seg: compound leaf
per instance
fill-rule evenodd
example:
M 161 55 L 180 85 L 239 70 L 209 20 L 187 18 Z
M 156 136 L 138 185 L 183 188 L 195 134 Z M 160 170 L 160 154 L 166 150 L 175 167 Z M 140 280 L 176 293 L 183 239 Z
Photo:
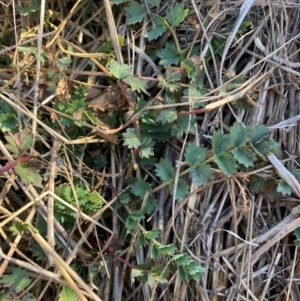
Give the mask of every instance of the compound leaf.
M 203 186 L 207 185 L 208 182 L 214 178 L 214 172 L 211 168 L 210 165 L 204 164 L 200 164 L 195 167 L 191 167 L 190 170 L 190 178 L 191 178 L 193 183 L 195 183 L 199 186 Z
M 207 155 L 207 151 L 206 148 L 204 148 L 198 147 L 195 143 L 191 143 L 187 146 L 185 154 L 185 160 L 188 165 L 195 165 L 199 164 L 205 160 Z
M 233 158 L 232 155 L 222 153 L 224 154 L 219 155 L 215 155 L 214 159 L 216 163 L 217 163 L 219 167 L 226 176 L 230 176 L 238 171 L 235 169 L 237 168 L 237 164 L 235 163 Z
M 184 4 L 182 3 L 178 3 L 178 2 L 174 5 L 176 6 L 170 7 L 170 8 L 166 15 L 166 18 L 169 24 L 173 27 L 177 26 L 183 22 L 188 13 L 188 9 L 184 9 Z
M 155 171 L 157 176 L 161 178 L 164 181 L 169 181 L 173 179 L 174 175 L 175 175 L 174 170 L 171 164 L 168 160 L 162 159 L 161 159 L 159 163 L 155 164 L 156 168 Z

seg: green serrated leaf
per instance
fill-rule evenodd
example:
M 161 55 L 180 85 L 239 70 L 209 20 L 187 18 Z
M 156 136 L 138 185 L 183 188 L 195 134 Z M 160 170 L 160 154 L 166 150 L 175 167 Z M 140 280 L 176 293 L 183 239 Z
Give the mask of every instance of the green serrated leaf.
M 137 222 L 138 222 L 145 217 L 141 211 L 133 211 L 127 218 L 125 222 L 126 228 L 129 230 L 133 230 L 135 227 Z
M 183 266 L 179 266 L 178 269 L 178 276 L 180 281 L 185 281 L 189 280 L 188 274 L 186 272 Z
M 244 127 L 240 124 L 235 123 L 231 128 L 230 134 L 231 138 L 232 146 L 236 147 L 240 147 L 245 145 L 249 140 L 249 127 Z
M 252 144 L 255 144 L 259 142 L 264 139 L 269 132 L 269 130 L 263 125 L 258 125 L 260 126 L 255 126 L 252 131 L 252 135 L 251 140 Z
M 21 134 L 21 144 L 19 152 L 19 155 L 23 155 L 27 149 L 28 150 L 32 145 L 33 141 L 33 135 L 28 133 L 27 131 L 23 131 Z
M 149 215 L 153 213 L 154 209 L 156 209 L 158 205 L 157 201 L 151 194 L 148 198 L 145 208 L 145 213 Z
M 142 90 L 142 92 L 147 93 L 147 83 L 141 79 L 132 76 L 128 76 L 128 79 L 127 77 L 126 82 L 130 85 L 132 90 L 135 91 L 137 91 L 139 94 Z
M 234 156 L 234 157 L 238 162 L 246 167 L 254 166 L 254 162 L 256 161 L 256 157 L 254 152 L 246 147 L 238 147 L 240 148 L 233 149 L 232 152 Z
M 162 159 L 161 159 L 159 163 L 155 164 L 156 170 L 155 168 L 156 175 L 162 179 L 164 181 L 171 181 L 173 178 L 175 174 L 174 170 L 171 164 L 168 160 Z
M 187 254 L 183 253 L 181 254 L 176 254 L 172 257 L 172 261 L 178 265 L 181 266 L 187 265 L 189 262 L 189 256 Z
M 9 285 L 9 290 L 18 293 L 22 292 L 25 289 L 29 286 L 32 281 L 32 279 L 27 278 L 26 271 L 19 267 L 17 268 L 13 268 L 13 270 L 12 274 L 7 275 L 7 274 L 2 276 L 1 280 L 0 278 L 0 283 L 4 284 Z
M 79 301 L 79 299 L 76 293 L 70 288 L 66 286 L 63 286 L 62 289 L 59 294 L 59 298 L 58 301 Z
M 163 34 L 166 30 L 167 29 L 165 24 L 163 18 L 157 15 L 157 16 L 154 17 L 152 21 L 153 23 L 153 29 L 149 32 L 148 33 L 148 40 L 150 41 L 156 39 Z
M 13 223 L 9 228 L 11 232 L 12 230 L 12 235 L 16 236 L 17 235 L 24 231 L 27 231 L 28 227 L 28 225 L 27 224 L 15 222 L 16 223 Z
M 128 65 L 124 64 L 120 65 L 117 61 L 113 60 L 109 63 L 109 67 L 108 68 L 111 73 L 118 79 L 127 79 L 130 75 L 131 77 L 131 69 Z
M 139 221 L 144 218 L 144 215 L 142 211 L 138 210 L 136 211 L 132 211 L 132 214 L 131 212 L 130 216 L 134 221 Z
M 131 201 L 130 194 L 128 193 L 124 193 L 118 197 L 118 199 L 121 203 L 121 204 L 125 205 L 129 203 Z
M 188 185 L 187 184 L 183 179 L 179 178 L 176 188 L 176 199 L 180 200 L 180 201 L 184 199 L 189 193 L 190 186 Z M 171 195 L 173 195 L 174 189 L 174 182 L 170 183 L 170 191 Z
M 150 270 L 152 274 L 159 283 L 164 284 L 168 282 L 168 279 L 167 279 L 169 271 L 168 270 L 165 265 L 158 265 L 160 266 L 156 266 Z
M 222 153 L 224 154 L 219 155 L 215 155 L 214 158 L 215 162 L 217 163 L 219 167 L 226 176 L 230 176 L 237 172 L 236 167 L 237 169 L 237 165 L 234 160 L 232 155 Z
M 177 111 L 173 108 L 167 108 L 169 109 L 165 109 L 161 110 L 156 119 L 156 122 L 161 122 L 163 125 L 168 123 L 170 124 L 177 119 Z
M 143 277 L 145 272 L 141 270 L 132 268 L 131 271 L 131 283 L 133 284 L 135 282 L 136 278 L 138 278 Z
M 190 178 L 191 178 L 193 183 L 195 183 L 199 186 L 205 186 L 210 180 L 214 179 L 214 172 L 211 168 L 210 165 L 204 164 L 200 164 L 195 167 L 191 167 L 190 170 Z
M 283 180 L 281 180 L 278 184 L 277 188 L 277 192 L 282 193 L 283 196 L 287 196 L 286 195 L 290 196 L 292 192 L 291 189 L 291 187 Z
M 137 23 L 138 22 L 142 21 L 144 17 L 145 17 L 147 12 L 145 8 L 140 4 L 136 2 L 134 2 L 125 8 L 125 14 L 127 18 L 127 23 L 128 25 Z
M 144 197 L 146 192 L 151 190 L 151 186 L 147 183 L 144 181 L 140 179 L 136 179 L 136 181 L 131 187 L 131 193 L 135 195 L 136 196 L 143 198 Z
M 151 258 L 155 260 L 155 259 L 159 259 L 160 258 L 160 254 L 158 248 L 159 247 L 155 244 L 153 244 L 151 250 Z
M 154 142 L 151 138 L 147 138 L 142 140 L 141 145 L 139 152 L 139 156 L 142 158 L 148 158 L 154 155 L 154 151 L 153 148 L 155 144 L 155 140 Z
M 189 264 L 185 266 L 184 267 L 186 272 L 187 272 L 189 279 L 189 280 L 192 279 L 196 281 L 198 281 L 201 277 L 205 271 L 205 269 L 197 264 L 197 262 L 193 260 L 191 260 Z
M 5 102 L 1 101 L 0 104 L 0 130 L 3 132 L 9 132 L 15 130 L 18 126 L 18 120 L 16 111 L 10 106 Z
M 141 144 L 141 142 L 138 136 L 138 133 L 136 129 L 134 128 L 127 128 L 126 132 L 124 133 L 122 133 L 123 139 L 124 137 L 124 141 L 123 145 L 126 146 L 127 146 L 130 148 L 136 148 L 140 146 Z
M 184 4 L 182 3 L 178 3 L 178 2 L 174 5 L 176 6 L 170 7 L 170 8 L 166 15 L 166 18 L 171 27 L 174 27 L 179 25 L 183 22 L 185 18 L 188 14 L 188 9 L 184 9 Z
M 144 232 L 143 231 L 143 235 L 149 240 L 158 238 L 160 234 L 160 230 L 156 229 L 153 230 Z
M 229 147 L 231 138 L 229 134 L 225 134 L 225 135 L 219 130 L 220 131 L 216 131 L 213 133 L 212 142 L 213 151 L 215 155 L 219 155 L 225 152 Z
M 260 154 L 265 155 L 263 156 L 268 156 L 270 153 L 270 146 L 269 141 L 263 140 L 259 142 L 254 144 L 253 145 L 254 150 Z
M 265 184 L 265 180 L 263 178 L 257 177 L 251 177 L 249 183 L 250 181 L 249 189 L 251 193 L 255 194 L 260 193 L 263 189 Z
M 19 153 L 19 148 L 17 144 L 13 138 L 9 136 L 5 136 L 5 138 L 8 143 L 8 144 L 5 145 L 7 149 L 13 153 L 18 155 Z
M 137 245 L 146 246 L 148 244 L 148 240 L 146 238 L 143 234 L 143 233 L 139 235 L 137 239 Z
M 188 165 L 197 165 L 204 161 L 206 159 L 207 155 L 207 150 L 206 148 L 202 148 L 198 146 L 194 143 L 189 143 L 186 149 L 185 156 L 185 160 Z
M 158 247 L 158 250 L 160 254 L 172 256 L 175 252 L 176 250 L 177 252 L 177 247 L 175 245 L 171 244 L 167 245 L 162 245 Z
M 20 162 L 20 160 L 17 160 L 15 171 L 18 175 L 19 176 L 21 181 L 25 184 L 27 184 L 31 183 L 35 185 L 40 186 L 42 182 L 42 179 L 37 169 L 36 169 L 29 167 L 24 167 L 22 166 L 26 164 L 21 165 Z
M 179 63 L 180 57 L 178 53 L 177 52 L 176 46 L 172 43 L 166 42 L 166 47 L 162 50 L 159 51 L 157 55 L 160 58 L 159 65 L 167 66 L 165 65 L 171 65 L 175 64 L 176 65 Z

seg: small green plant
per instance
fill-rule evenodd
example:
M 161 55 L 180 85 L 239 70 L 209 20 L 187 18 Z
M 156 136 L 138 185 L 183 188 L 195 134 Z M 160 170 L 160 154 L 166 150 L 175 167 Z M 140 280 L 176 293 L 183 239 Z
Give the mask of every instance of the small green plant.
M 79 209 L 84 213 L 88 215 L 92 215 L 99 211 L 103 205 L 103 200 L 97 192 L 92 192 L 81 184 L 74 184 L 75 195 L 73 191 L 71 185 L 65 184 L 60 184 L 55 190 L 55 194 L 77 209 L 77 204 L 79 205 Z M 55 216 L 60 222 L 66 226 L 72 227 L 74 224 L 78 213 L 72 210 L 68 207 L 63 204 L 58 200 L 55 203 Z M 76 201 L 77 198 L 78 204 Z
M 32 294 L 27 291 L 27 289 L 30 285 L 32 282 L 32 278 L 31 280 L 28 276 L 27 271 L 19 267 L 12 269 L 12 273 L 10 274 L 5 274 L 1 277 L 0 281 L 0 285 L 1 284 L 5 285 L 6 288 L 8 288 L 6 292 L 0 292 L 0 300 L 3 301 L 8 301 L 12 300 L 17 301 L 35 301 L 36 299 Z
M 36 161 L 36 159 L 24 154 L 32 146 L 33 142 L 33 135 L 29 134 L 27 130 L 23 130 L 22 132 L 18 134 L 4 136 L 7 142 L 6 147 L 13 155 L 17 157 L 15 161 L 7 163 L 6 165 L 0 168 L 0 174 L 13 168 L 17 174 L 20 178 L 23 183 L 27 184 L 31 183 L 35 185 L 41 185 L 42 178 L 39 174 L 41 167 Z

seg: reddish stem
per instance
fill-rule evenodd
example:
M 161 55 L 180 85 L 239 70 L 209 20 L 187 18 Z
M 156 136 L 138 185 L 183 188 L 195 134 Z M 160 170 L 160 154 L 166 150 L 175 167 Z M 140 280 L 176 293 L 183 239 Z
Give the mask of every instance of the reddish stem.
M 1 167 L 0 168 L 0 173 L 3 173 L 9 171 L 11 169 L 15 168 L 17 164 L 17 160 L 15 161 L 13 161 L 6 164 L 5 166 Z M 22 163 L 29 161 L 31 158 L 27 156 L 24 156 L 19 159 L 21 164 Z

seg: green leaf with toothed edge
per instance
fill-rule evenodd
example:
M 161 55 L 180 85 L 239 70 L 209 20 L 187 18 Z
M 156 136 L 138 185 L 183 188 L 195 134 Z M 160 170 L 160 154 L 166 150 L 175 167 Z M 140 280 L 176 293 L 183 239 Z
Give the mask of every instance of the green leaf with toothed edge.
M 213 133 L 212 142 L 212 146 L 214 154 L 217 155 L 224 153 L 229 147 L 231 138 L 229 134 L 225 134 L 225 135 L 220 131 L 216 131 Z
M 232 150 L 234 157 L 238 162 L 248 168 L 248 167 L 253 166 L 255 161 L 256 161 L 256 156 L 254 152 L 250 149 L 246 147 L 239 147 L 237 148 Z
M 183 22 L 185 18 L 188 14 L 188 9 L 184 9 L 184 4 L 182 3 L 178 3 L 178 2 L 172 7 L 170 7 L 170 8 L 166 15 L 166 18 L 171 27 L 174 27 L 179 25 Z
M 174 169 L 169 161 L 164 159 L 161 159 L 159 163 L 155 164 L 156 170 L 155 168 L 156 175 L 162 179 L 164 181 L 168 181 L 172 180 L 175 175 Z
M 154 17 L 152 21 L 153 23 L 153 29 L 149 32 L 148 33 L 148 40 L 150 41 L 156 39 L 162 35 L 167 29 L 166 24 L 165 26 L 163 18 L 157 15 L 157 16 Z
M 159 65 L 167 66 L 165 65 L 171 65 L 175 64 L 176 65 L 179 63 L 180 59 L 180 57 L 174 44 L 172 43 L 166 42 L 166 44 L 165 48 L 159 51 L 157 55 L 160 58 Z
M 126 146 L 128 146 L 130 148 L 136 148 L 140 146 L 141 144 L 141 142 L 138 136 L 138 131 L 134 128 L 127 128 L 126 132 L 124 133 L 122 133 L 122 135 L 124 139 L 123 145 Z
M 192 167 L 188 170 L 190 170 L 190 178 L 191 178 L 193 183 L 195 183 L 199 186 L 205 186 L 210 180 L 214 179 L 214 172 L 210 165 L 206 164 L 201 164 L 194 167 Z
M 235 123 L 231 128 L 230 134 L 232 143 L 232 146 L 237 147 L 241 147 L 243 146 L 249 141 L 250 137 L 250 131 L 249 127 L 245 127 L 240 124 Z
M 185 154 L 185 160 L 188 165 L 195 165 L 199 164 L 205 160 L 207 156 L 207 150 L 206 148 L 202 148 L 198 146 L 194 143 L 189 143 L 186 149 Z
M 218 165 L 221 170 L 226 176 L 230 176 L 237 172 L 237 165 L 234 160 L 232 155 L 228 154 L 222 154 L 220 155 L 215 155 L 214 158 L 215 161 Z
M 183 179 L 179 178 L 176 188 L 176 199 L 177 199 L 181 201 L 186 197 L 189 193 L 190 186 L 188 185 L 187 184 Z M 174 183 L 172 183 L 168 186 L 170 186 L 170 191 L 171 195 L 173 195 L 174 189 Z
M 277 188 L 277 192 L 282 193 L 283 196 L 287 196 L 286 195 L 290 196 L 292 192 L 291 189 L 291 187 L 283 180 L 281 180 L 278 184 Z
M 145 17 L 147 12 L 145 8 L 140 4 L 136 2 L 134 2 L 125 8 L 125 14 L 127 18 L 127 23 L 128 25 L 137 23 L 138 22 L 142 21 L 144 17 Z

